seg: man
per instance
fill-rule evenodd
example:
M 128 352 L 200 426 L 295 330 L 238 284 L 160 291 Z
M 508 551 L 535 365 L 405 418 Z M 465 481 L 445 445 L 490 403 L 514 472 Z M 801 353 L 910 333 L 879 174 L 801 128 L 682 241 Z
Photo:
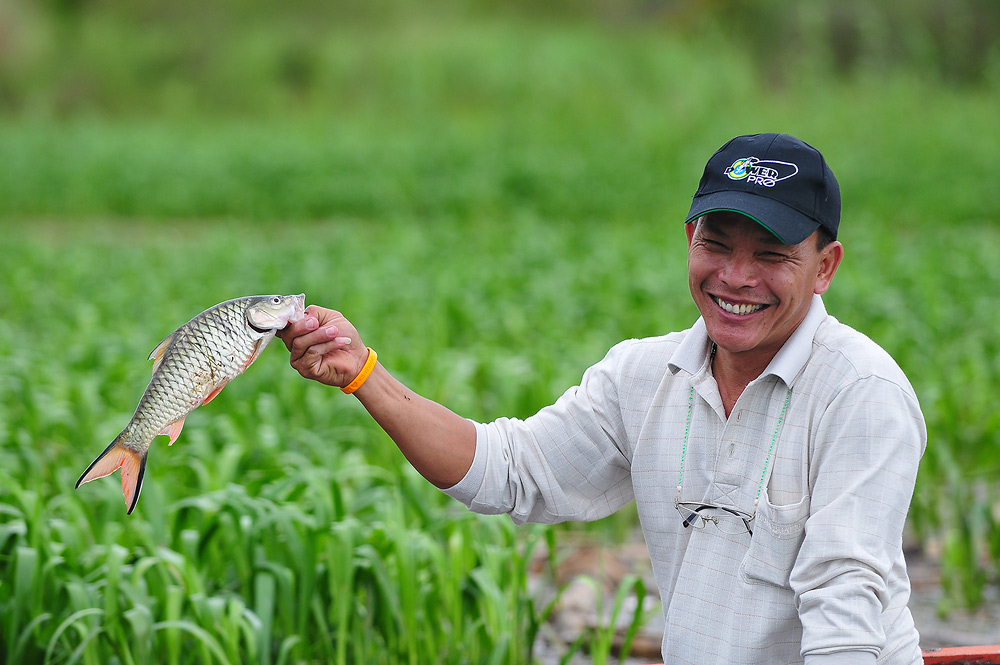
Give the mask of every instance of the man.
M 902 553 L 902 531 L 927 433 L 916 397 L 903 372 L 877 344 L 827 315 L 822 300 L 844 255 L 839 241 L 840 187 L 819 151 L 789 135 L 761 134 L 732 139 L 709 159 L 686 222 L 690 291 L 702 315 L 688 331 L 619 343 L 555 403 L 524 421 L 502 418 L 490 424 L 473 423 L 414 393 L 393 378 L 340 313 L 316 307 L 283 334 L 293 365 L 302 375 L 353 392 L 411 462 L 430 481 L 478 513 L 508 513 L 516 523 L 598 519 L 635 500 L 661 595 L 665 620 L 662 648 L 665 663 L 916 664 L 922 662 L 916 631 L 908 609 L 909 585 Z

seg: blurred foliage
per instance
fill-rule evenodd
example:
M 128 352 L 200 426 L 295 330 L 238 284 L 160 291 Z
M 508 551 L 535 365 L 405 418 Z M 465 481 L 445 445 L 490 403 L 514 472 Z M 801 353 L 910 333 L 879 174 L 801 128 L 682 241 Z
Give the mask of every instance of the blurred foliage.
M 613 33 L 627 32 L 721 53 L 737 68 L 749 67 L 775 90 L 793 84 L 797 77 L 862 77 L 902 71 L 953 86 L 997 85 L 1000 81 L 1000 4 L 993 0 L 910 0 L 905 3 L 874 3 L 863 0 L 829 0 L 795 3 L 772 0 L 593 0 L 544 2 L 479 0 L 471 2 L 398 0 L 276 3 L 259 0 L 236 2 L 89 0 L 5 0 L 0 6 L 0 111 L 9 114 L 49 114 L 57 116 L 83 112 L 168 115 L 192 113 L 269 114 L 304 108 L 318 112 L 372 102 L 374 94 L 390 105 L 395 95 L 386 93 L 414 72 L 393 58 L 403 51 L 435 42 L 443 55 L 459 46 L 440 37 L 452 23 L 527 23 L 539 27 L 571 23 Z M 490 90 L 490 82 L 463 80 L 459 71 L 438 72 L 476 103 L 478 93 Z M 420 80 L 404 87 L 403 94 L 417 94 L 419 85 L 436 82 Z M 357 48 L 360 34 L 368 48 Z M 548 57 L 543 52 L 525 57 Z
M 542 11 L 531 3 L 365 2 L 325 4 L 311 0 L 280 6 L 255 0 L 237 3 L 132 3 L 108 0 L 32 4 L 7 2 L 0 9 L 0 156 L 0 216 L 101 216 L 161 218 L 318 219 L 341 216 L 483 219 L 529 211 L 547 219 L 606 220 L 680 215 L 705 156 L 735 133 L 788 130 L 821 147 L 840 177 L 846 199 L 889 223 L 933 218 L 990 219 L 1000 217 L 1000 189 L 986 185 L 1000 145 L 995 129 L 1000 72 L 993 36 L 967 58 L 968 76 L 950 76 L 948 63 L 978 40 L 964 39 L 962 49 L 931 46 L 968 20 L 987 36 L 995 34 L 997 2 L 933 3 L 916 0 L 901 8 L 863 3 L 546 3 Z M 853 26 L 858 38 L 836 37 L 834 17 Z M 912 121 L 916 131 L 898 131 L 903 118 Z

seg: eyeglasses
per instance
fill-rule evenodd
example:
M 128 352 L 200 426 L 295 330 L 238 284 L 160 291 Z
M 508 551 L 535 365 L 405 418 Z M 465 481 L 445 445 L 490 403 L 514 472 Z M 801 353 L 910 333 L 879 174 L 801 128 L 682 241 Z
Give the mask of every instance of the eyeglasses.
M 681 516 L 684 529 L 689 527 L 697 529 L 704 528 L 710 521 L 724 533 L 732 535 L 737 535 L 746 532 L 753 536 L 752 524 L 756 515 L 731 507 L 693 502 L 679 501 L 675 499 L 675 507 Z

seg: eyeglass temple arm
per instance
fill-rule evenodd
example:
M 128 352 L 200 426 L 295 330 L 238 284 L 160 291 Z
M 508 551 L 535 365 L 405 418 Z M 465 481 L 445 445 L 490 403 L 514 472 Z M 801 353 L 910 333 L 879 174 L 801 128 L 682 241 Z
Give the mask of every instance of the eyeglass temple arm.
M 700 511 L 715 507 L 710 504 L 701 504 L 694 508 L 690 508 L 691 512 L 690 516 L 682 520 L 684 528 L 690 527 L 696 519 L 700 518 L 705 519 L 700 515 Z

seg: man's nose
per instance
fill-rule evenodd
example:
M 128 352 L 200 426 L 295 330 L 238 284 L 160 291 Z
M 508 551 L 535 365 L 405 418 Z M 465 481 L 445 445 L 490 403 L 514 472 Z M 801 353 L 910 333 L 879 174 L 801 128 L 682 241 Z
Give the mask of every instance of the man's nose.
M 736 289 L 747 287 L 753 288 L 759 285 L 758 267 L 751 257 L 736 253 L 728 257 L 720 273 L 720 279 L 731 288 Z

